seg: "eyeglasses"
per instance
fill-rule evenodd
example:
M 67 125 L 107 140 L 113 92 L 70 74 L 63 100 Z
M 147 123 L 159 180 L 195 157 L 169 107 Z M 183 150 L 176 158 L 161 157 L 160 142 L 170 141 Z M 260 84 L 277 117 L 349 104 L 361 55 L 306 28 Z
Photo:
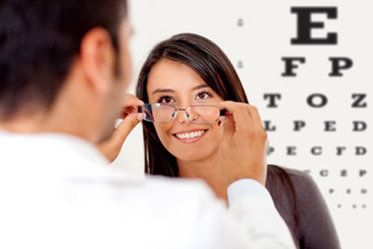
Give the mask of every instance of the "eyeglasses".
M 157 103 L 155 104 L 146 104 L 138 108 L 138 112 L 144 114 L 144 120 L 149 122 L 160 123 L 164 123 L 171 122 L 177 115 L 178 111 L 184 111 L 185 119 L 192 123 L 197 124 L 213 124 L 217 122 L 219 118 L 226 115 L 227 111 L 223 109 L 218 106 L 210 105 L 191 105 L 184 109 L 179 108 L 175 106 Z

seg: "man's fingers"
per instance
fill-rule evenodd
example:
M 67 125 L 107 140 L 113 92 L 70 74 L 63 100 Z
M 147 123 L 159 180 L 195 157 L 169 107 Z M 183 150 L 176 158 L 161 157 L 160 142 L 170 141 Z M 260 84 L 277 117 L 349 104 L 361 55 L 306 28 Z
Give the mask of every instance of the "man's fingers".
M 233 117 L 227 115 L 226 120 L 223 125 L 224 125 L 224 142 L 230 142 L 235 132 L 235 129 Z
M 254 106 L 252 105 L 250 105 L 247 107 L 253 122 L 252 121 L 252 126 L 255 131 L 258 132 L 264 132 L 265 134 L 265 130 L 263 126 L 262 120 L 259 113 L 258 109 Z
M 130 114 L 136 112 L 137 112 L 137 107 L 144 105 L 144 102 L 139 99 L 135 96 L 131 94 L 126 93 L 122 105 L 122 109 L 121 116 L 118 118 L 125 118 Z
M 123 120 L 116 129 L 112 137 L 113 141 L 120 146 L 122 146 L 125 140 L 129 134 L 140 121 L 142 121 L 142 114 L 137 113 L 137 107 L 143 105 L 144 103 L 134 95 L 126 93 L 125 96 L 123 104 L 123 109 L 122 116 Z
M 255 106 L 244 103 L 238 103 L 229 101 L 221 102 L 221 106 L 226 109 L 227 109 L 230 114 L 227 117 L 228 120 L 232 120 L 233 128 L 228 121 L 225 125 L 225 131 L 224 129 L 225 138 L 224 142 L 229 142 L 233 137 L 234 135 L 247 137 L 252 139 L 257 138 L 261 141 L 267 141 L 267 135 L 263 126 L 261 118 L 259 112 Z
M 120 147 L 122 145 L 129 134 L 136 126 L 141 120 L 142 122 L 142 114 L 138 113 L 132 113 L 128 115 L 127 115 L 119 125 L 114 132 L 113 137 L 113 138 L 116 142 L 120 143 Z
M 117 127 L 110 138 L 106 141 L 105 141 L 98 145 L 98 147 L 103 153 L 109 161 L 114 161 L 120 152 L 121 148 L 129 134 L 134 128 L 142 119 L 143 114 L 137 112 L 137 107 L 145 104 L 135 96 L 130 94 L 125 94 L 124 99 L 122 105 L 122 109 L 121 116 L 117 118 L 123 118 L 123 120 Z
M 136 113 L 138 108 L 135 106 L 128 106 L 124 108 L 123 109 L 121 115 L 119 118 L 124 119 L 129 115 L 132 113 Z
M 233 120 L 235 129 L 237 132 L 246 131 L 250 127 L 251 119 L 249 112 L 247 108 L 248 104 L 242 103 L 237 103 L 230 101 L 225 101 L 220 103 L 221 107 L 226 109 L 231 115 L 230 115 Z
M 124 97 L 124 99 L 122 105 L 124 108 L 128 106 L 140 106 L 144 105 L 144 102 L 139 99 L 135 96 L 131 94 L 127 93 L 126 93 Z
M 126 116 L 123 120 L 117 127 L 110 138 L 110 139 L 107 140 L 98 145 L 98 147 L 109 161 L 113 161 L 117 158 L 124 143 L 129 134 L 134 128 L 143 118 L 143 114 L 139 113 L 131 113 Z

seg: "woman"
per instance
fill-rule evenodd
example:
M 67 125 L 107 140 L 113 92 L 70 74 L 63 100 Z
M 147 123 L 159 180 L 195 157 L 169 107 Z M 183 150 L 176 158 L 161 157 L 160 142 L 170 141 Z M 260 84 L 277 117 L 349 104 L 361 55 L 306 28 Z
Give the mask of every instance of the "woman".
M 145 106 L 146 119 L 153 122 L 143 122 L 143 126 L 145 149 L 145 173 L 173 177 L 199 178 L 205 180 L 220 198 L 226 199 L 227 184 L 219 166 L 219 146 L 223 135 L 224 110 L 219 110 L 219 102 L 227 100 L 249 103 L 239 78 L 228 58 L 220 48 L 210 40 L 195 34 L 179 34 L 158 44 L 151 52 L 140 71 L 137 88 L 137 96 L 146 103 L 152 103 Z M 279 212 L 287 224 L 298 248 L 329 249 L 340 248 L 338 238 L 326 205 L 315 183 L 306 173 L 269 164 L 266 185 Z

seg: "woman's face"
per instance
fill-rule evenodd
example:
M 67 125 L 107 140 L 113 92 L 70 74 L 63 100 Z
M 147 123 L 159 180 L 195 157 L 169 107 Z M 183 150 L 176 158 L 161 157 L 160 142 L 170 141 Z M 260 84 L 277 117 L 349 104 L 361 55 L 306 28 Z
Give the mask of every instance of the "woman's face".
M 189 67 L 181 63 L 166 59 L 162 59 L 152 67 L 148 77 L 147 90 L 150 103 L 159 103 L 169 105 L 173 105 L 179 108 L 184 109 L 192 105 L 218 105 L 223 99 L 204 82 L 200 76 Z M 186 162 L 199 161 L 205 160 L 214 155 L 218 152 L 219 146 L 223 133 L 223 127 L 216 122 L 212 124 L 196 124 L 189 121 L 186 117 L 184 111 L 179 111 L 176 116 L 172 121 L 165 123 L 155 123 L 155 129 L 160 140 L 167 150 L 179 160 Z

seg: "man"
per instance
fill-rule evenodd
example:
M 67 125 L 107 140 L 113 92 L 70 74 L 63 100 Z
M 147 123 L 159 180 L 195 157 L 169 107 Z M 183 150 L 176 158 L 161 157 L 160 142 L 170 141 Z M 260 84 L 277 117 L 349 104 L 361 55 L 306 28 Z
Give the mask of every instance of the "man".
M 0 198 L 0 248 L 220 248 L 294 248 L 286 226 L 278 214 L 268 193 L 263 186 L 265 179 L 265 150 L 266 138 L 256 109 L 250 105 L 228 102 L 220 104 L 232 114 L 232 119 L 226 123 L 222 166 L 227 174 L 229 209 L 213 197 L 210 190 L 201 183 L 151 178 L 144 180 L 131 177 L 112 170 L 103 154 L 113 160 L 128 134 L 142 117 L 130 111 L 143 103 L 138 99 L 124 94 L 130 80 L 132 71 L 128 45 L 132 30 L 127 15 L 126 0 L 1 0 L 0 5 Z M 113 123 L 122 111 L 122 101 L 129 112 L 122 123 L 113 134 Z

